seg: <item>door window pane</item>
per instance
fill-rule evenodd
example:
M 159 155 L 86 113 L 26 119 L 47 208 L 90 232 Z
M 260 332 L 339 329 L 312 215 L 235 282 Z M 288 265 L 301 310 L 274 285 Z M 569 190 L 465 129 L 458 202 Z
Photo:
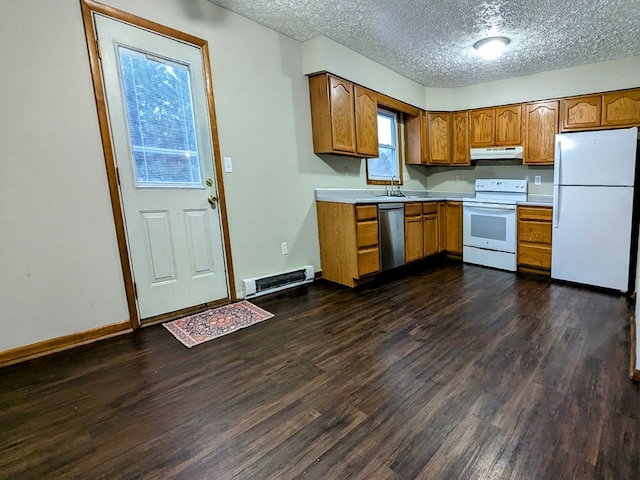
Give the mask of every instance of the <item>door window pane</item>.
M 201 186 L 202 182 L 189 70 L 187 66 L 171 62 L 123 47 L 119 47 L 119 58 L 127 118 L 133 153 L 133 159 L 137 186 Z

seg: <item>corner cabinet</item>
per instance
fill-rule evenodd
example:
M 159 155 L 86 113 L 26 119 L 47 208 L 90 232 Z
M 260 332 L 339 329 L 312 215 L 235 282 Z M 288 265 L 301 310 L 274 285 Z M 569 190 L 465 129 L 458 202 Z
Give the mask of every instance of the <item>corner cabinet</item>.
M 469 111 L 449 112 L 422 112 L 418 115 L 413 116 L 407 115 L 404 121 L 405 143 L 405 164 L 414 165 L 447 165 L 466 166 L 470 165 L 469 138 Z
M 405 146 L 405 164 L 412 165 L 426 165 L 428 161 L 427 155 L 426 126 L 426 112 L 421 110 L 418 115 L 406 115 L 404 122 Z
M 446 212 L 445 208 L 446 202 L 442 201 L 437 202 L 414 203 L 405 203 L 405 211 L 404 215 L 405 227 L 405 259 L 407 263 L 429 257 L 445 251 L 446 247 L 445 240 L 445 218 Z
M 377 93 L 335 76 L 325 73 L 309 77 L 309 82 L 314 153 L 326 153 L 359 157 L 378 157 L 377 119 Z
M 357 205 L 343 203 L 316 201 L 318 222 L 321 268 L 323 278 L 346 286 L 353 287 L 368 276 L 379 271 L 378 221 L 376 205 Z
M 555 144 L 555 136 L 558 132 L 559 122 L 559 101 L 548 101 L 544 102 L 529 103 L 524 105 L 524 147 L 523 164 L 532 165 L 552 165 L 554 162 Z

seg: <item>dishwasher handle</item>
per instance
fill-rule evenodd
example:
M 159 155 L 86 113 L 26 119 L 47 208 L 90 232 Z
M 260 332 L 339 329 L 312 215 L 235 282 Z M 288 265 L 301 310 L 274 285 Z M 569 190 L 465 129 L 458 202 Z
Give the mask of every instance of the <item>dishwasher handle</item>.
M 381 210 L 401 209 L 405 208 L 403 203 L 379 203 L 378 205 L 378 209 Z

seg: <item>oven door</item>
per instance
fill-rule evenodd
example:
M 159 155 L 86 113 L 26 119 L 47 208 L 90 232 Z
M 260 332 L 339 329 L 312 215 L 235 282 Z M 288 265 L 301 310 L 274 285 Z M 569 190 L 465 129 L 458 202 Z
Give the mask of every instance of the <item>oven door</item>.
M 478 203 L 465 203 L 463 207 L 463 245 L 468 246 L 504 252 L 515 253 L 516 249 L 516 205 L 506 204 Z

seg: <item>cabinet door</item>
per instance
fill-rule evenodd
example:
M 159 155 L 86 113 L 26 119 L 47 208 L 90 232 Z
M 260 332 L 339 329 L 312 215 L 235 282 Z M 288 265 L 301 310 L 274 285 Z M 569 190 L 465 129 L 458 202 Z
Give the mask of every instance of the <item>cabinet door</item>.
M 549 165 L 554 163 L 555 142 L 555 135 L 558 131 L 559 103 L 558 101 L 530 103 L 525 105 L 525 116 L 524 153 L 523 164 L 545 164 Z
M 447 112 L 437 113 L 439 112 L 427 112 L 427 142 L 428 164 L 449 165 L 451 162 L 451 153 L 450 149 L 451 141 L 451 114 Z
M 565 131 L 586 129 L 599 127 L 601 122 L 601 111 L 602 97 L 599 95 L 592 95 L 590 96 L 574 97 L 561 100 L 562 130 Z
M 356 85 L 354 90 L 355 94 L 355 119 L 356 141 L 356 147 L 359 154 L 374 158 L 378 157 L 377 107 L 377 94 L 370 90 Z
M 603 95 L 602 106 L 602 126 L 632 126 L 640 123 L 640 89 L 611 93 Z
M 518 244 L 517 249 L 518 265 L 522 266 L 546 271 L 550 271 L 551 265 L 552 223 L 552 208 L 548 207 L 518 207 Z
M 447 252 L 462 255 L 462 202 L 446 201 L 446 213 L 445 217 L 446 225 L 445 229 L 446 239 L 446 248 Z
M 331 127 L 333 150 L 356 153 L 356 148 L 354 100 L 354 89 L 351 83 L 336 77 L 329 76 L 330 105 Z
M 423 243 L 422 220 L 422 215 L 405 216 L 405 259 L 407 263 L 418 260 L 423 259 Z M 409 204 L 405 204 L 405 208 L 409 206 Z M 416 205 L 420 206 L 420 204 L 411 204 Z
M 405 144 L 405 164 L 415 164 L 419 165 L 427 162 L 426 145 L 426 112 L 422 111 L 417 116 L 407 115 L 404 122 Z
M 495 108 L 495 145 L 500 146 L 506 146 L 521 145 L 521 139 L 522 123 L 521 119 L 522 105 L 512 105 L 514 106 L 499 107 Z
M 438 226 L 438 252 L 442 252 L 446 250 L 446 202 L 442 201 L 438 203 L 438 212 L 437 216 Z
M 495 125 L 494 120 L 494 108 L 487 108 L 483 109 L 472 110 L 470 113 L 470 146 L 474 148 L 479 147 L 484 147 L 493 146 L 494 142 L 494 129 Z
M 438 223 L 437 219 L 438 211 L 438 204 L 431 202 L 423 204 L 423 214 L 422 218 L 423 222 L 423 253 L 425 257 L 437 254 L 439 252 L 438 241 L 439 232 L 438 231 Z
M 452 164 L 457 165 L 470 165 L 469 129 L 469 111 L 461 111 L 452 113 Z

